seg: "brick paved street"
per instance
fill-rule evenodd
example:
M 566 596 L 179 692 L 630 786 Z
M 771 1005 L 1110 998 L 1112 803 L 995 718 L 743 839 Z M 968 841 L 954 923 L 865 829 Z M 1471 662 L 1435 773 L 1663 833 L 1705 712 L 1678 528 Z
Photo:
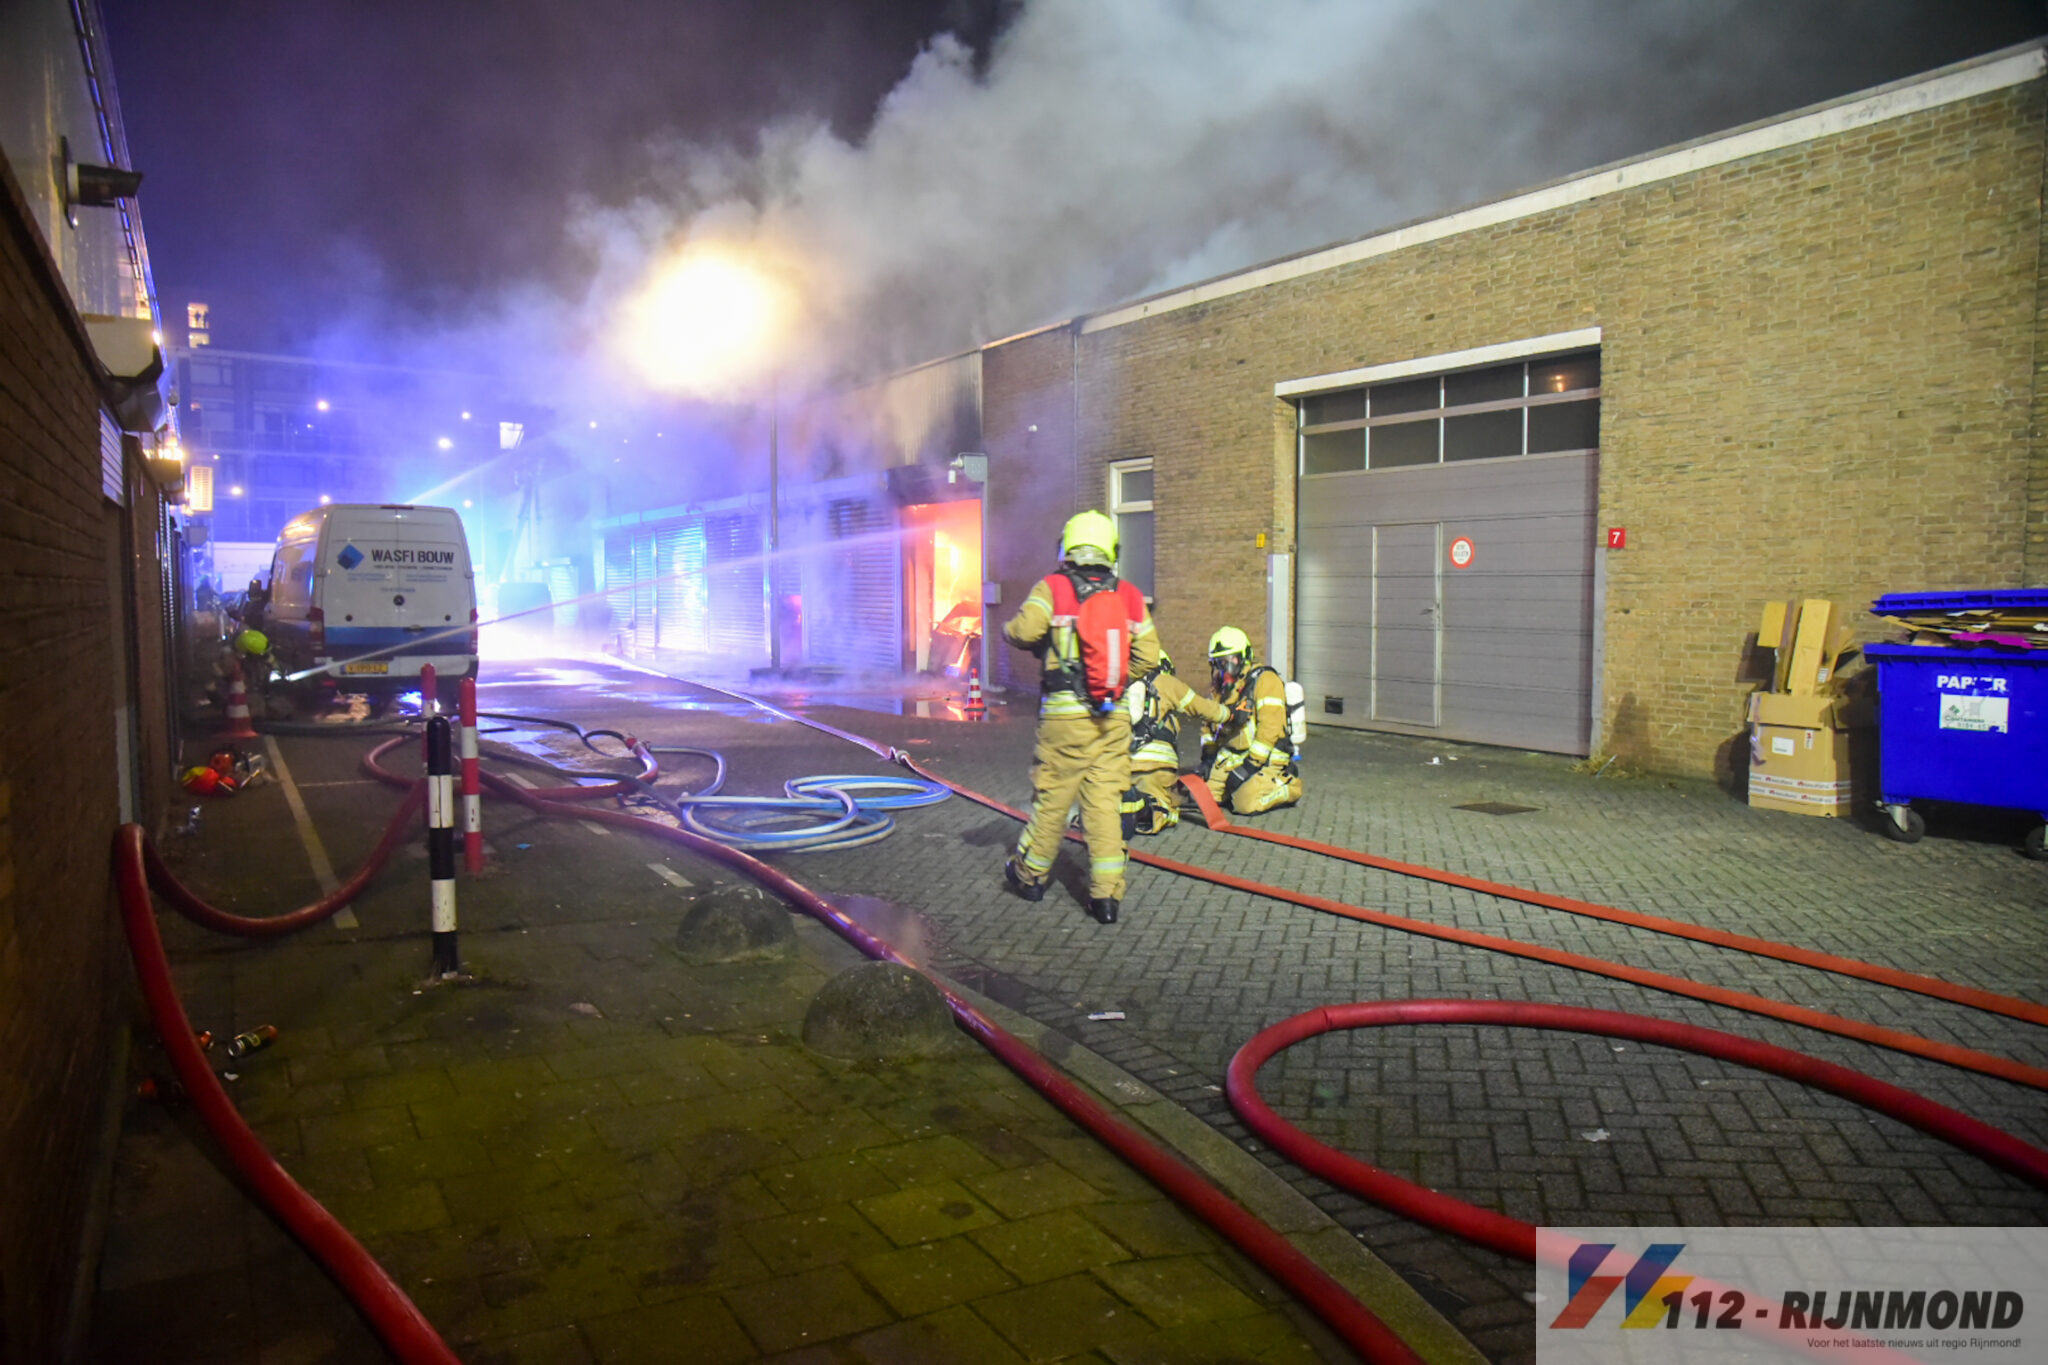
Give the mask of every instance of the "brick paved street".
M 848 951 L 807 930 L 801 968 L 725 1000 L 712 1020 L 677 1021 L 692 995 L 656 936 L 672 932 L 677 892 L 651 877 L 621 880 L 621 838 L 537 821 L 493 803 L 486 824 L 501 861 L 555 851 L 516 878 L 475 883 L 474 954 L 531 989 L 473 993 L 432 1009 L 390 989 L 424 960 L 418 861 L 364 902 L 362 946 L 265 982 L 256 953 L 176 927 L 181 987 L 246 1022 L 314 998 L 334 1022 L 284 1068 L 251 1066 L 236 1094 L 301 1178 L 381 1230 L 396 1271 L 435 1283 L 420 1300 L 436 1323 L 509 1359 L 633 1359 L 630 1333 L 738 1332 L 733 1359 L 779 1351 L 777 1293 L 844 1306 L 845 1342 L 905 1320 L 982 1333 L 1031 1359 L 1188 1359 L 1188 1314 L 1251 1324 L 1238 1358 L 1283 1359 L 1318 1339 L 1226 1251 L 1148 1244 L 1118 1209 L 1177 1216 L 1136 1180 L 975 1055 L 944 1083 L 990 1094 L 936 1122 L 919 1083 L 847 1075 L 792 1046 L 736 1047 L 745 1029 L 771 1036 Z M 1245 1139 L 1219 1088 L 1231 1053 L 1264 1026 L 1314 1005 L 1415 996 L 1522 999 L 1642 1012 L 1780 1043 L 1919 1091 L 2038 1144 L 2048 1142 L 2048 1103 L 2014 1084 L 1661 992 L 1348 920 L 1139 867 L 1118 926 L 1098 926 L 1081 911 L 1078 856 L 1061 863 L 1062 887 L 1034 906 L 1001 893 L 998 871 L 1016 823 L 961 799 L 903 814 L 893 837 L 863 849 L 778 860 L 814 888 L 857 904 L 910 954 L 1033 1022 L 1052 1056 L 1070 1039 L 1196 1116 L 1350 1231 L 1494 1361 L 1530 1358 L 1533 1271 L 1337 1192 Z M 1267 1099 L 1317 1137 L 1449 1193 L 1540 1223 L 2035 1224 L 2048 1217 L 2048 1195 L 1890 1120 L 1788 1082 L 1659 1048 L 1576 1035 L 1458 1026 L 1331 1034 L 1292 1049 L 1261 1073 Z M 1965 828 L 1899 846 L 1851 823 L 1750 811 L 1704 783 L 1585 776 L 1557 757 L 1316 730 L 1305 806 L 1269 817 L 1265 826 L 1392 857 L 1803 945 L 2041 1001 L 2048 998 L 2048 870 Z M 2034 1026 L 1844 978 L 1186 826 L 1146 845 L 1175 858 L 1378 909 L 1650 967 L 2048 1066 L 2048 1042 Z M 485 701 L 725 752 L 734 792 L 769 794 L 799 774 L 888 771 L 859 748 L 679 684 L 590 662 L 546 675 L 505 670 Z M 809 715 L 913 752 L 947 777 L 1021 804 L 1032 725 L 1001 706 L 983 726 L 789 697 Z M 1140 1317 L 1147 1340 L 1041 1341 L 1030 1334 L 1056 1314 L 1028 1299 L 1037 1231 L 1077 1240 L 1075 1293 Z M 968 1255 L 945 1287 L 921 1288 L 913 1190 L 950 1181 L 994 1222 L 951 1230 Z M 691 1238 L 705 1279 L 637 1284 L 626 1304 L 601 1252 L 581 1253 L 551 1217 L 566 1207 L 615 1219 L 600 1235 L 670 1267 Z M 358 743 L 291 744 L 316 824 L 371 790 L 348 779 Z M 235 882 L 249 909 L 299 903 L 314 893 L 286 823 L 264 828 L 280 867 L 269 886 Z M 1077 1203 L 1003 1205 L 1006 1174 L 1049 1161 L 1087 1184 Z M 746 1124 L 774 1151 L 710 1153 L 699 1144 L 737 1094 L 780 1094 Z M 1115 1264 L 1150 1265 L 1171 1251 L 1201 1281 L 1162 1306 Z M 505 1189 L 494 1133 L 549 1145 L 554 1171 Z M 466 1100 L 523 1069 L 552 1097 L 497 1096 L 507 1111 L 478 1113 Z M 346 870 L 376 832 L 359 818 L 330 850 Z M 244 1255 L 278 1241 L 257 1216 L 234 1213 Z M 201 877 L 238 852 L 203 840 L 185 856 Z M 822 1117 L 805 1093 L 840 1093 L 866 1119 Z M 860 1189 L 815 1163 L 859 1149 Z M 564 756 L 562 742 L 526 730 L 497 738 Z M 718 1197 L 690 1202 L 703 1163 L 721 1171 Z M 1456 809 L 1488 800 L 1533 808 L 1510 816 Z M 154 1160 L 182 1144 L 156 1117 Z M 578 1143 L 609 1156 L 579 1176 Z M 492 1015 L 482 1043 L 469 1001 Z
M 1914 1130 L 1805 1087 L 1707 1059 L 1607 1039 L 1465 1026 L 1330 1034 L 1289 1051 L 1261 1074 L 1268 1100 L 1319 1138 L 1436 1188 L 1537 1223 L 2033 1224 L 2048 1218 L 2048 1195 Z M 1943 823 L 1920 845 L 1897 845 L 1854 823 L 1749 810 L 1706 782 L 1581 776 L 1561 757 L 1316 729 L 1308 762 L 1308 801 L 1266 818 L 1265 827 L 1395 858 L 1832 952 L 2030 999 L 2048 1000 L 2048 870 L 2016 854 L 2017 830 Z M 1138 867 L 1121 924 L 1104 930 L 1081 913 L 1078 859 L 1061 864 L 1068 891 L 1034 907 L 994 893 L 996 870 L 1015 823 L 978 807 L 949 802 L 896 844 L 808 860 L 813 883 L 898 898 L 940 927 L 939 965 L 964 976 L 980 970 L 1012 984 L 1030 1012 L 1114 1059 L 1232 1136 L 1244 1138 L 1218 1089 L 1230 1054 L 1261 1027 L 1318 1004 L 1428 996 L 1522 999 L 1644 1013 L 1775 1042 L 1902 1085 L 2039 1144 L 2048 1143 L 2048 1105 L 2037 1092 L 1921 1059 L 1612 980 L 1351 922 Z M 1147 846 L 1172 857 L 1356 904 L 1633 964 L 1913 1032 L 2038 1065 L 2048 1064 L 2048 1037 L 2031 1025 L 1848 978 L 1360 867 L 1184 825 Z M 1422 1289 L 1492 1357 L 1513 1360 L 1530 1351 L 1532 1272 L 1334 1192 L 1267 1155 L 1293 1182 Z M 909 749 L 950 778 L 1016 805 L 1027 799 L 1028 717 L 976 728 L 835 709 L 817 712 L 833 724 Z M 1456 809 L 1487 801 L 1535 808 L 1503 817 Z M 1118 1024 L 1086 1020 L 1103 1007 L 1127 1012 Z

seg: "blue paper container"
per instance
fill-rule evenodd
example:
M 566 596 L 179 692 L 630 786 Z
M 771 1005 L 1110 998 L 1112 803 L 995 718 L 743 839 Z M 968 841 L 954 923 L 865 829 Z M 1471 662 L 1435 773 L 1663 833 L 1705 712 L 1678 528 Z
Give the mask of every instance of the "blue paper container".
M 1863 647 L 1878 669 L 1880 781 L 1883 802 L 1889 805 L 1928 799 L 2023 809 L 2048 816 L 2048 650 L 2022 651 L 2001 649 L 1878 644 Z

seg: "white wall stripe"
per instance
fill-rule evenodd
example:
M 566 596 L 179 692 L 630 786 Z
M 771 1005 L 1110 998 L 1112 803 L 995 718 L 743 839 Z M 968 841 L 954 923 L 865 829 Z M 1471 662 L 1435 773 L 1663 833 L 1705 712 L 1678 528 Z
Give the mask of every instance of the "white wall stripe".
M 1384 381 L 1418 374 L 1435 373 L 1502 362 L 1561 351 L 1597 346 L 1603 334 L 1600 327 L 1590 327 L 1454 352 L 1387 363 L 1335 373 L 1280 382 L 1274 386 L 1275 397 L 1288 397 Z

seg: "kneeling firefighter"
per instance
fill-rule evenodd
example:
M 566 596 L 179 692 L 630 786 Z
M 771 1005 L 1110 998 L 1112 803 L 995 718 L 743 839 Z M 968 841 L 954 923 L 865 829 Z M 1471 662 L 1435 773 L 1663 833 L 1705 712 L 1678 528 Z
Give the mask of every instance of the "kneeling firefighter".
M 1007 883 L 1029 902 L 1041 899 L 1068 823 L 1068 813 L 1078 798 L 1089 859 L 1089 913 L 1102 924 L 1115 923 L 1125 887 L 1126 853 L 1119 806 L 1130 781 L 1131 722 L 1122 700 L 1131 677 L 1154 670 L 1160 659 L 1158 640 L 1141 592 L 1115 575 L 1118 543 L 1114 522 L 1098 510 L 1074 515 L 1065 525 L 1060 546 L 1061 568 L 1036 584 L 1004 631 L 1011 644 L 1034 651 L 1042 662 L 1040 719 L 1032 768 L 1033 799 L 1030 819 L 1004 871 Z
M 1213 726 L 1227 723 L 1231 714 L 1226 707 L 1199 694 L 1176 676 L 1170 658 L 1162 650 L 1159 667 L 1133 685 L 1128 696 L 1132 722 L 1131 755 L 1132 784 L 1123 801 L 1123 830 L 1126 840 L 1136 835 L 1156 835 L 1179 824 L 1179 799 L 1175 789 L 1181 769 L 1177 741 L 1181 714 L 1191 712 Z
M 1233 814 L 1250 815 L 1297 802 L 1304 793 L 1285 680 L 1271 667 L 1256 665 L 1251 641 L 1241 629 L 1227 625 L 1215 631 L 1208 648 L 1215 699 L 1232 713 L 1228 722 L 1204 729 L 1203 772 L 1218 803 Z

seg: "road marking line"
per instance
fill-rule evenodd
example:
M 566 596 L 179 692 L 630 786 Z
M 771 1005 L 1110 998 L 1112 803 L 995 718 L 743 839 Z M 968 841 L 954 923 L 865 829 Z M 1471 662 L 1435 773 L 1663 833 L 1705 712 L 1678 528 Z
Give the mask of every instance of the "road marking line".
M 294 781 L 273 736 L 265 736 L 264 745 L 270 769 L 280 783 L 319 888 L 323 898 L 333 894 L 340 885 L 328 855 L 305 806 L 298 786 Z M 337 929 L 354 929 L 361 927 L 352 910 L 344 906 L 330 918 Z
M 593 833 L 609 837 L 613 833 L 610 829 L 602 825 L 588 821 L 577 821 L 584 828 Z
M 374 779 L 360 777 L 348 779 L 326 781 L 306 782 L 297 784 L 301 790 L 344 786 L 363 785 L 375 785 Z
M 649 868 L 664 880 L 679 888 L 690 888 L 694 886 L 692 882 L 663 863 L 656 862 L 647 864 Z

